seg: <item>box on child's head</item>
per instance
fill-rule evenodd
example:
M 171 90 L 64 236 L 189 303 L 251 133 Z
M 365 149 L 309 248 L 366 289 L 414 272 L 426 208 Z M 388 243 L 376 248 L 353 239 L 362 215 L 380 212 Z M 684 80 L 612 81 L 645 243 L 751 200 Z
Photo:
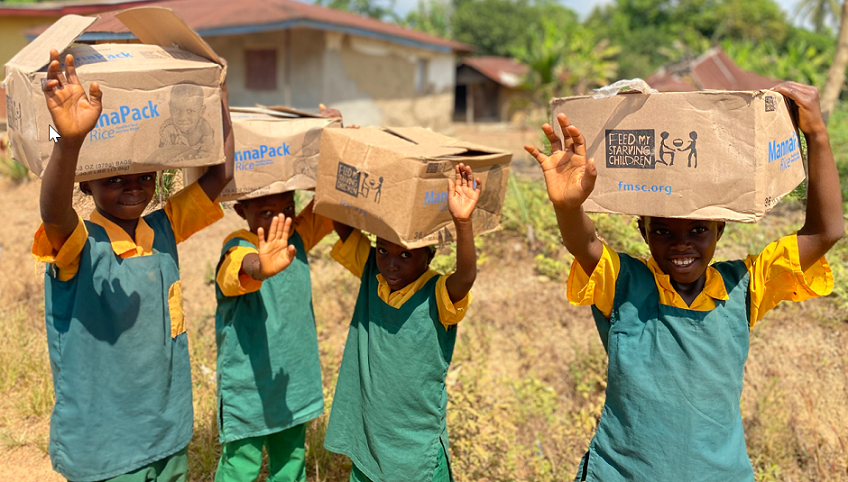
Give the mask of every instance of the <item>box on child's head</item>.
M 58 49 L 62 65 L 68 53 L 74 56 L 77 75 L 88 94 L 90 82 L 97 81 L 103 94 L 103 109 L 96 126 L 87 136 L 81 150 L 76 171 L 76 181 L 112 176 L 185 167 L 214 165 L 224 162 L 221 92 L 225 69 L 216 53 L 170 9 L 143 6 L 114 14 L 142 43 L 77 45 L 74 41 L 87 31 L 97 31 L 103 23 L 115 23 L 113 19 L 68 15 L 58 20 L 6 64 L 7 109 L 11 114 L 8 120 L 13 156 L 40 177 L 50 157 L 53 147 L 48 131 L 52 121 L 41 85 L 46 79 L 50 49 Z
M 570 123 L 580 129 L 585 139 L 588 158 L 594 158 L 598 173 L 594 190 L 584 205 L 585 211 L 650 216 L 749 222 L 756 222 L 804 179 L 805 173 L 798 134 L 787 102 L 781 94 L 768 90 L 752 92 L 627 93 L 604 98 L 580 97 L 552 99 L 551 104 L 553 125 L 558 136 L 562 134 L 556 119 L 558 114 L 565 113 Z
M 235 155 L 234 178 L 221 192 L 218 201 L 245 200 L 295 190 L 315 189 L 320 141 L 324 129 L 341 127 L 341 119 L 324 117 L 292 109 L 277 107 L 243 108 L 234 106 L 231 110 L 235 141 Z M 184 170 L 186 184 L 196 181 L 204 172 L 205 168 L 189 168 Z
M 448 209 L 448 178 L 454 179 L 456 166 L 461 162 L 469 166 L 482 183 L 482 193 L 472 217 L 474 235 L 482 234 L 498 229 L 508 181 L 511 152 L 464 142 L 421 128 L 368 128 L 359 129 L 328 129 L 322 136 L 314 212 L 400 245 L 413 248 L 454 241 L 455 233 L 452 218 Z

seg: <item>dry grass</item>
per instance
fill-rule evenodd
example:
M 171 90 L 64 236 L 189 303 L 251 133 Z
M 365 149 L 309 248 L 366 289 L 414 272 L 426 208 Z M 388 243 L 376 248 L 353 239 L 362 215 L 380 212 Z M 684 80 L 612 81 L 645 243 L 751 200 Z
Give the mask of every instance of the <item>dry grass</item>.
M 529 218 L 523 219 L 513 197 L 505 221 L 507 231 L 486 237 L 478 243 L 486 255 L 474 291 L 475 301 L 459 331 L 455 355 L 448 377 L 450 447 L 458 481 L 570 480 L 593 432 L 603 403 L 606 360 L 588 309 L 571 307 L 566 300 L 561 270 L 570 260 L 550 231 L 550 213 L 535 184 L 519 183 Z M 753 330 L 742 405 L 749 450 L 759 481 L 848 481 L 848 317 L 832 298 L 779 307 Z M 43 289 L 28 252 L 37 221 L 37 182 L 15 186 L 0 180 L 0 206 L 4 227 L 0 232 L 0 335 L 0 390 L 0 480 L 61 480 L 51 470 L 46 453 L 52 389 L 43 324 Z M 221 240 L 243 223 L 230 211 L 225 219 L 181 245 L 180 255 L 194 379 L 195 435 L 189 450 L 191 481 L 212 481 L 219 453 L 215 406 L 214 292 L 207 282 L 209 267 L 217 262 Z M 312 251 L 313 289 L 328 411 L 359 282 L 330 260 L 328 240 Z M 720 257 L 737 257 L 798 226 L 802 217 L 797 205 L 787 204 L 757 227 L 732 226 L 721 244 Z M 346 481 L 350 462 L 323 450 L 322 441 L 328 414 L 311 423 L 307 432 L 309 480 L 315 481 Z M 626 219 L 598 219 L 607 238 L 623 248 L 638 249 L 638 239 Z M 834 263 L 844 268 L 848 253 L 834 255 Z M 527 240 L 527 224 L 533 226 L 534 238 Z

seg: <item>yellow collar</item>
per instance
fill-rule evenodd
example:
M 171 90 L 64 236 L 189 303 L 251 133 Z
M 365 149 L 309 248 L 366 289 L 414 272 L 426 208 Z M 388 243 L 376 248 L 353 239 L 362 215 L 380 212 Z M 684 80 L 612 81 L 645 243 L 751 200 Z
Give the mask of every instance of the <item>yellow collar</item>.
M 392 293 L 388 284 L 382 274 L 377 274 L 376 278 L 378 281 L 378 296 L 386 303 L 395 308 L 399 308 L 420 289 L 433 277 L 439 275 L 434 269 L 429 269 L 415 281 Z
M 235 238 L 241 238 L 251 243 L 258 248 L 259 240 L 258 236 L 250 231 L 249 230 L 241 229 L 231 234 L 225 239 L 223 243 L 224 245 L 231 240 Z
M 103 216 L 95 209 L 90 216 L 90 221 L 102 227 L 106 232 L 109 238 L 113 250 L 115 254 L 123 258 L 127 258 L 137 256 L 146 256 L 152 254 L 152 246 L 154 238 L 154 232 L 144 220 L 145 219 L 139 217 L 135 232 L 136 240 L 132 239 L 125 230 Z
M 702 292 L 697 296 L 695 301 L 693 301 L 692 306 L 698 304 L 698 300 L 703 296 L 707 296 L 713 299 L 722 300 L 727 300 L 728 296 L 723 279 L 718 271 L 712 266 L 708 266 L 706 273 L 706 281 Z M 671 284 L 669 276 L 663 272 L 652 256 L 648 261 L 647 265 L 656 279 L 658 287 L 668 292 L 673 293 L 674 297 L 679 297 L 676 291 Z M 683 305 L 686 306 L 684 301 Z

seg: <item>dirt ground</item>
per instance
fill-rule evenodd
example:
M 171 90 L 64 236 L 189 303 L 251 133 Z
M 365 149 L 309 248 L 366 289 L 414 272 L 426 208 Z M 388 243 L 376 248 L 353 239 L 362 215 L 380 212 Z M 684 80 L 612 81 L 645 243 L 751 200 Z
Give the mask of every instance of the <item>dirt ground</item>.
M 590 380 L 589 389 L 577 373 L 586 368 L 588 354 L 599 353 L 600 344 L 588 310 L 567 304 L 564 283 L 539 276 L 533 269 L 533 258 L 522 239 L 505 235 L 487 238 L 481 251 L 489 257 L 480 270 L 473 292 L 475 300 L 459 332 L 455 357 L 447 382 L 456 418 L 451 419 L 452 451 L 457 460 L 457 480 L 536 480 L 538 452 L 557 474 L 570 474 L 594 427 L 598 393 L 603 393 L 603 380 Z M 848 481 L 848 316 L 829 299 L 779 307 L 753 330 L 742 403 L 750 453 L 761 481 Z M 244 224 L 231 210 L 224 219 L 179 246 L 187 327 L 192 348 L 196 408 L 195 439 L 214 445 L 214 402 L 208 407 L 209 397 L 214 395 L 214 292 L 209 282 L 224 237 Z M 43 270 L 29 255 L 33 234 L 39 224 L 39 181 L 15 186 L 0 177 L 0 314 L 23 309 L 41 364 L 48 356 L 43 337 Z M 18 386 L 0 398 L 0 481 L 64 481 L 52 470 L 47 451 L 50 400 L 37 402 L 41 409 L 23 408 Z M 325 382 L 329 394 L 338 366 L 358 283 L 328 258 L 328 244 L 312 252 L 313 288 Z M 511 131 L 498 126 L 469 127 L 456 125 L 452 134 L 479 143 L 510 149 L 516 153 L 515 172 L 537 179 L 535 162 L 519 150 L 524 142 L 539 142 L 535 133 Z M 343 480 L 322 474 L 319 479 L 312 468 L 310 480 Z M 500 463 L 498 450 L 509 451 L 509 463 Z M 203 467 L 215 466 L 215 453 L 211 450 Z M 192 476 L 192 480 L 211 480 L 209 472 Z M 550 407 L 538 401 L 550 396 Z

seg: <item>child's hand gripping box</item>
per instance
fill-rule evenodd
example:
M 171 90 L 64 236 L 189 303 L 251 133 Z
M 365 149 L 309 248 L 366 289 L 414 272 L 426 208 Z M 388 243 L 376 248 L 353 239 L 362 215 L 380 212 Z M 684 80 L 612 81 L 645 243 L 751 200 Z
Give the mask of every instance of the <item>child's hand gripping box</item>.
M 555 117 L 564 112 L 571 123 L 581 130 L 585 138 L 588 158 L 594 158 L 598 173 L 594 191 L 584 205 L 585 211 L 679 218 L 756 222 L 785 195 L 793 190 L 805 177 L 799 139 L 787 101 L 774 91 L 740 92 L 703 91 L 686 93 L 622 94 L 604 98 L 580 97 L 553 99 L 551 103 L 553 123 L 558 136 L 562 135 Z
M 508 179 L 511 153 L 504 151 L 463 142 L 422 128 L 369 128 L 359 129 L 328 129 L 322 134 L 314 212 L 363 230 L 394 243 L 412 248 L 452 241 L 455 236 L 452 218 L 448 209 L 448 179 L 455 177 L 455 166 L 461 162 L 471 167 L 482 183 L 482 193 L 472 217 L 475 236 L 498 229 Z
M 324 129 L 341 127 L 340 119 L 322 117 L 294 110 L 270 107 L 272 108 L 231 108 L 235 142 L 235 167 L 234 178 L 222 191 L 218 201 L 227 201 L 248 199 L 295 190 L 315 189 L 320 141 Z M 193 182 L 203 174 L 205 168 L 189 168 L 184 170 L 186 184 Z
M 225 70 L 219 58 L 203 40 L 169 9 L 146 7 L 126 10 L 115 15 L 142 43 L 74 45 L 74 41 L 96 21 L 96 17 L 65 16 L 57 21 L 5 65 L 6 76 L 8 124 L 13 156 L 40 177 L 50 157 L 54 144 L 49 138 L 49 127 L 53 123 L 41 88 L 46 75 L 50 49 L 58 49 L 62 64 L 67 54 L 74 55 L 77 74 L 87 93 L 91 82 L 97 81 L 103 94 L 103 109 L 97 124 L 84 141 L 76 170 L 77 181 L 119 174 L 128 174 L 192 166 L 216 165 L 224 162 L 222 126 L 221 91 Z

